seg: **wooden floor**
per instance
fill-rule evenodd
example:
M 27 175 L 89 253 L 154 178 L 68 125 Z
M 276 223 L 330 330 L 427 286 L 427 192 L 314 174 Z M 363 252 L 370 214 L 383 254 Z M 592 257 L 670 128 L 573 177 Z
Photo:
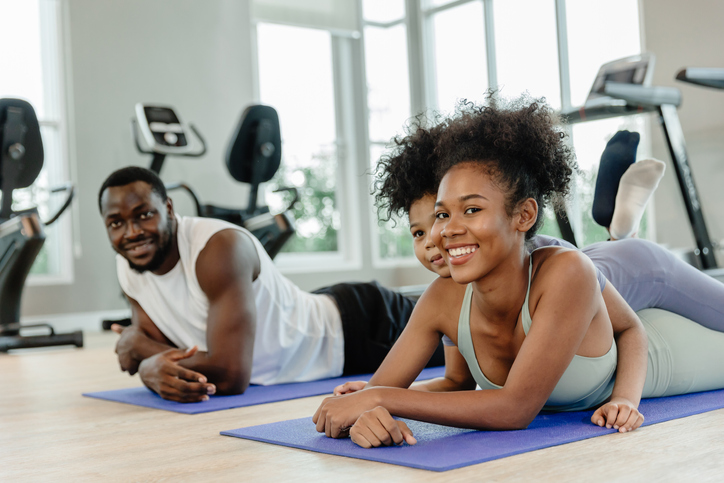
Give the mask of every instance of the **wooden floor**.
M 81 397 L 81 393 L 137 386 L 141 382 L 119 371 L 113 351 L 115 334 L 86 334 L 86 349 L 59 348 L 0 355 L 4 393 L 0 398 L 0 481 L 236 481 L 436 481 L 697 481 L 724 481 L 724 409 L 639 429 L 629 434 L 614 434 L 441 473 L 321 454 L 218 435 L 220 431 L 312 415 L 322 396 L 198 415 L 184 415 Z

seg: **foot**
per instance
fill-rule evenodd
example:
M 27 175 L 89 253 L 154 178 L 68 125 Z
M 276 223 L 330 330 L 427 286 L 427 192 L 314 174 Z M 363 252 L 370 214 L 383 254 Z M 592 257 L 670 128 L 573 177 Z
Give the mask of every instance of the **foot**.
M 615 209 L 609 231 L 613 239 L 620 239 L 629 237 L 637 231 L 641 219 L 649 200 L 656 189 L 665 172 L 665 163 L 655 159 L 645 159 L 631 165 L 626 171 L 621 178 L 615 202 Z
M 611 224 L 615 207 L 616 198 L 621 178 L 626 171 L 635 161 L 636 153 L 640 137 L 639 133 L 626 131 L 619 131 L 608 142 L 602 154 L 597 177 L 592 212 L 593 219 L 600 225 L 608 228 Z

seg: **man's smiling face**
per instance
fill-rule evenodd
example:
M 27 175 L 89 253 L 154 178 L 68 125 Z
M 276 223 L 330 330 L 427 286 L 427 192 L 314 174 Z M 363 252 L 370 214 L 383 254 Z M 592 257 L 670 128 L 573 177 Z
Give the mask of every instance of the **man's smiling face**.
M 148 183 L 140 180 L 122 186 L 108 187 L 102 195 L 101 210 L 109 239 L 114 250 L 128 260 L 130 267 L 140 273 L 147 271 L 164 273 L 171 269 L 175 263 L 170 264 L 168 259 L 173 245 L 174 224 L 175 220 L 170 200 L 164 202 Z

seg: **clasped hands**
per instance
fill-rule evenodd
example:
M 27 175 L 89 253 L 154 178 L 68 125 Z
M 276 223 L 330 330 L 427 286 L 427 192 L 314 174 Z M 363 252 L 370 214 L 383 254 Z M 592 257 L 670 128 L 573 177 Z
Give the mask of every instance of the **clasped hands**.
M 313 418 L 317 431 L 325 433 L 327 437 L 340 438 L 350 436 L 353 442 L 364 448 L 383 446 L 399 445 L 405 442 L 413 446 L 417 442 L 412 433 L 405 422 L 394 419 L 387 409 L 380 405 L 379 388 L 372 388 L 363 390 L 367 383 L 360 381 L 355 381 L 336 387 L 334 391 L 335 396 L 324 399 Z
M 198 351 L 196 346 L 186 349 L 172 348 L 158 353 L 145 359 L 139 360 L 134 350 L 134 344 L 138 341 L 135 339 L 144 335 L 134 326 L 124 328 L 115 324 L 112 329 L 120 335 L 116 348 L 121 369 L 132 375 L 138 372 L 141 379 L 145 385 L 165 399 L 184 403 L 205 401 L 217 391 L 214 384 L 208 383 L 207 378 L 202 374 L 179 365 L 179 361 L 192 357 Z

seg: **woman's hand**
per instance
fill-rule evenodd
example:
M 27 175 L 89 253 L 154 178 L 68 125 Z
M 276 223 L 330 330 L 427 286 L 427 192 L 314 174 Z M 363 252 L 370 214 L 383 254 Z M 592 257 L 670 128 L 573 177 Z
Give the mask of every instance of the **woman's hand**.
M 405 442 L 411 445 L 415 445 L 417 441 L 408 427 L 405 422 L 396 420 L 391 416 L 388 410 L 381 406 L 378 406 L 373 409 L 365 412 L 360 416 L 350 430 L 350 437 L 354 443 L 364 448 L 384 446 L 399 445 Z
M 333 394 L 336 396 L 353 393 L 359 391 L 363 390 L 367 385 L 367 381 L 350 381 L 338 386 L 334 388 Z
M 592 423 L 604 427 L 604 423 L 607 428 L 613 428 L 622 433 L 631 431 L 639 427 L 644 421 L 644 417 L 638 410 L 635 405 L 625 398 L 617 397 L 613 397 L 610 401 L 598 408 L 594 413 L 591 418 Z
M 322 403 L 313 416 L 313 421 L 316 425 L 317 432 L 325 432 L 327 437 L 338 438 L 347 437 L 349 428 L 353 426 L 361 414 L 380 405 L 379 391 L 374 388 L 340 396 L 335 396 L 324 399 Z

